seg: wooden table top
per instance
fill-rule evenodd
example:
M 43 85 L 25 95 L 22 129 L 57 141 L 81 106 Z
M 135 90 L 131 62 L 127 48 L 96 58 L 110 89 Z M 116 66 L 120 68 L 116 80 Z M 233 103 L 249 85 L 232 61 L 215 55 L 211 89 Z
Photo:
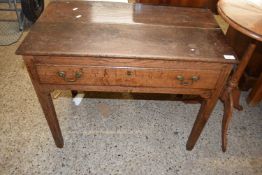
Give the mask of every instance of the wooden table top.
M 206 9 L 178 8 L 174 7 L 156 6 L 137 4 L 133 4 L 110 2 L 95 2 L 74 1 L 70 2 L 51 2 L 37 22 L 33 26 L 31 30 L 23 42 L 18 49 L 16 53 L 22 55 L 48 55 L 71 56 L 78 56 L 134 58 L 166 59 L 177 60 L 181 59 L 186 60 L 194 60 L 231 63 L 236 61 L 224 59 L 223 54 L 233 54 L 231 48 L 227 45 L 223 34 L 216 23 L 211 12 Z
M 218 10 L 220 14 L 232 27 L 248 36 L 257 40 L 262 41 L 262 0 L 220 0 L 218 3 Z

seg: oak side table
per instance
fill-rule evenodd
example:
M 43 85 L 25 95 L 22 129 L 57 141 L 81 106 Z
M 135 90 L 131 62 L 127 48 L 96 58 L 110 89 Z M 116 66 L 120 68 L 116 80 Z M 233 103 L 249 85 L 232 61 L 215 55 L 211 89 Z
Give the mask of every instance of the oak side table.
M 215 21 L 211 12 L 206 9 L 183 8 L 106 2 L 67 1 L 69 2 L 51 2 L 22 43 L 16 53 L 22 55 L 47 121 L 57 147 L 63 148 L 64 143 L 59 124 L 51 97 L 50 92 L 55 89 L 89 91 L 155 93 L 199 95 L 202 99 L 200 109 L 186 145 L 187 150 L 193 149 L 223 90 L 234 64 L 238 63 L 231 48 L 225 41 L 225 37 Z
M 228 22 L 230 26 L 248 36 L 253 39 L 249 45 L 238 66 L 235 70 L 233 74 L 230 78 L 229 82 L 221 97 L 225 107 L 223 120 L 222 127 L 222 150 L 225 151 L 227 144 L 227 132 L 229 123 L 232 117 L 232 113 L 234 107 L 239 110 L 242 110 L 242 106 L 240 106 L 239 101 L 240 92 L 238 88 L 238 84 L 240 79 L 243 74 L 246 67 L 256 47 L 257 41 L 262 41 L 262 1 L 246 0 L 237 0 L 239 1 L 231 0 L 220 0 L 218 3 L 218 11 L 222 18 L 227 22 Z

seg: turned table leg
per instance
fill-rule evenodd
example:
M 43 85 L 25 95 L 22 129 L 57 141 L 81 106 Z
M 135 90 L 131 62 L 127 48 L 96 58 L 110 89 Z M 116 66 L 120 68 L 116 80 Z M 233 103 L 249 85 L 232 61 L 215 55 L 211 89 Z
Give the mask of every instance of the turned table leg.
M 233 110 L 234 106 L 233 97 L 232 93 L 227 92 L 226 94 L 225 92 L 225 97 L 223 97 L 227 100 L 224 101 L 224 114 L 222 122 L 222 151 L 224 152 L 226 151 L 227 143 L 227 132 L 229 123 L 232 117 Z
M 242 106 L 239 105 L 239 100 L 240 92 L 238 88 L 238 83 L 253 53 L 256 47 L 256 43 L 251 42 L 253 43 L 250 43 L 238 66 L 230 78 L 230 79 L 227 86 L 224 90 L 221 96 L 221 99 L 224 103 L 224 114 L 222 124 L 222 149 L 225 153 L 226 150 L 227 144 L 227 132 L 229 123 L 232 117 L 233 110 L 234 106 L 237 109 L 242 110 Z
M 62 135 L 58 120 L 56 114 L 52 99 L 50 92 L 52 92 L 49 90 L 44 88 L 39 84 L 37 74 L 33 61 L 33 57 L 31 57 L 27 56 L 29 57 L 24 57 L 24 60 L 31 79 L 33 85 L 36 93 L 38 97 L 38 99 L 40 103 L 46 119 L 55 142 L 56 146 L 60 148 L 62 148 L 64 144 Z

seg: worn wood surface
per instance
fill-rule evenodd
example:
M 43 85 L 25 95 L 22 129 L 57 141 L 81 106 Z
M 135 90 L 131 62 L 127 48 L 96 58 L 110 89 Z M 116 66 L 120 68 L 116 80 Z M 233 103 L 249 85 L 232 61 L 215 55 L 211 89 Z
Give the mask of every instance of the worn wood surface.
M 200 60 L 214 62 L 229 62 L 229 60 L 225 60 L 223 54 L 232 54 L 232 50 L 225 42 L 223 33 L 217 28 L 212 15 L 209 11 L 201 9 L 191 9 L 164 7 L 147 6 L 139 4 L 133 5 L 130 4 L 116 3 L 115 10 L 111 10 L 112 3 L 96 3 L 72 2 L 68 4 L 65 2 L 54 2 L 49 5 L 47 9 L 34 26 L 22 44 L 17 51 L 18 54 L 27 55 L 51 55 L 107 57 L 141 58 L 166 59 Z M 129 23 L 123 23 L 117 18 L 125 13 L 127 17 L 123 17 L 123 21 L 128 17 L 133 22 Z M 154 9 L 158 9 L 162 14 L 161 18 L 156 18 L 148 14 L 155 14 Z M 80 12 L 73 11 L 74 8 L 85 9 Z M 83 15 L 80 19 L 75 17 L 79 14 Z M 138 13 L 132 13 L 134 9 L 138 9 Z M 140 19 L 136 22 L 135 18 Z M 119 15 L 117 9 L 120 9 Z M 97 8 L 101 9 L 96 12 Z M 171 21 L 174 24 L 170 25 Z
M 224 54 L 234 54 L 232 50 L 227 44 L 221 31 L 215 23 L 209 10 L 150 6 L 138 4 L 134 5 L 119 3 L 93 2 L 53 2 L 49 6 L 16 52 L 23 55 L 34 86 L 54 139 L 57 146 L 62 148 L 63 144 L 62 137 L 52 101 L 49 93 L 54 89 L 62 89 L 88 91 L 111 92 L 165 93 L 176 94 L 187 94 L 198 95 L 204 100 L 187 143 L 187 150 L 193 149 L 216 103 L 229 75 L 233 65 L 238 60 L 229 60 L 224 58 Z M 197 18 L 201 19 L 196 23 Z

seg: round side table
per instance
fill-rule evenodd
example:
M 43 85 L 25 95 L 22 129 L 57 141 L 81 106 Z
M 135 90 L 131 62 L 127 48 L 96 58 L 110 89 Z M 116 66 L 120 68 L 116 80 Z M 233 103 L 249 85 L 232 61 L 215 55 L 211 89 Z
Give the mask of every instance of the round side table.
M 222 124 L 222 149 L 225 153 L 227 145 L 227 134 L 228 126 L 232 117 L 233 108 L 240 110 L 242 110 L 242 106 L 240 106 L 239 102 L 240 92 L 238 88 L 238 84 L 240 79 L 243 74 L 246 67 L 256 47 L 258 41 L 262 42 L 262 0 L 220 0 L 218 3 L 218 11 L 222 18 L 232 27 L 242 33 L 248 36 L 252 39 L 241 60 L 239 64 L 234 71 L 228 82 L 227 86 L 224 90 L 221 96 L 221 99 L 224 103 L 224 114 Z

